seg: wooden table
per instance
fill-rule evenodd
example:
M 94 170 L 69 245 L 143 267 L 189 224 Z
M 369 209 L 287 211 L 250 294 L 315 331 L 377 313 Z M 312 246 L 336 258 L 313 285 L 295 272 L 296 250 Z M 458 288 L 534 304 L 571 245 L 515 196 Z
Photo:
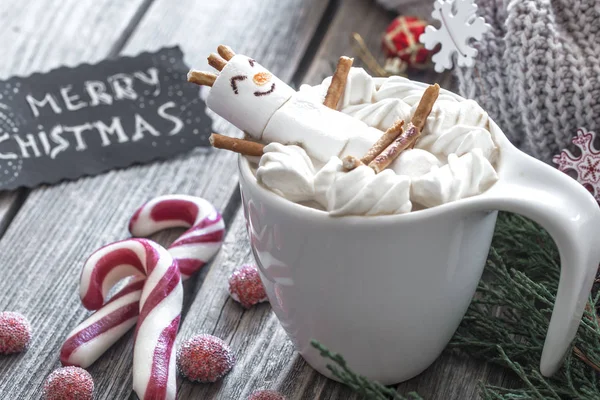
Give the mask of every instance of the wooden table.
M 252 260 L 241 213 L 235 155 L 229 152 L 198 149 L 169 161 L 129 168 L 58 185 L 0 193 L 0 310 L 18 311 L 27 315 L 33 325 L 34 337 L 30 350 L 20 355 L 0 356 L 0 399 L 39 399 L 45 377 L 59 365 L 58 351 L 67 333 L 88 315 L 78 299 L 79 272 L 86 257 L 101 245 L 127 237 L 127 222 L 133 210 L 157 194 L 183 193 L 205 197 L 223 211 L 228 230 L 225 244 L 215 260 L 185 286 L 184 312 L 178 340 L 203 332 L 214 334 L 228 342 L 237 354 L 237 365 L 223 381 L 213 384 L 196 384 L 179 380 L 179 396 L 183 399 L 245 399 L 252 391 L 267 388 L 280 390 L 291 399 L 358 399 L 349 389 L 316 373 L 297 355 L 267 303 L 246 311 L 228 297 L 225 281 L 234 267 Z M 206 56 L 222 42 L 231 45 L 237 52 L 253 56 L 286 82 L 315 84 L 331 73 L 339 55 L 354 55 L 350 45 L 350 32 L 358 31 L 377 54 L 382 32 L 395 15 L 366 0 L 327 1 L 321 0 L 201 0 L 110 0 L 38 0 L 31 2 L 7 0 L 0 3 L 0 78 L 53 69 L 63 64 L 73 66 L 123 54 L 133 55 L 167 45 L 180 45 L 190 66 L 207 69 Z M 505 378 L 501 370 L 474 360 L 445 354 L 422 375 L 398 386 L 401 394 L 415 390 L 428 399 L 469 399 L 477 397 L 479 380 L 500 385 Z M 131 371 L 132 338 L 131 331 L 89 369 L 95 380 L 97 399 L 133 399 Z M 427 16 L 431 2 L 418 2 L 405 13 Z M 444 87 L 452 87 L 447 78 L 423 73 L 415 79 L 440 82 Z M 168 245 L 181 231 L 154 236 L 157 241 Z M 219 120 L 215 129 L 226 134 L 237 134 L 233 127 Z

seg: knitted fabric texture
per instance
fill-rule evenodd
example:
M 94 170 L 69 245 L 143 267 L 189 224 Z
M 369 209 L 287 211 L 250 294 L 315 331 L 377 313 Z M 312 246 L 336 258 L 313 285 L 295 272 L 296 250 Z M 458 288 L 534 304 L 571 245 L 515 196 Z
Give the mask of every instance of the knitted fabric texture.
M 577 128 L 584 127 L 590 130 L 598 130 L 600 123 L 600 0 L 478 0 L 479 13 L 493 28 L 475 45 L 479 50 L 474 69 L 456 68 L 461 96 L 477 100 L 515 145 L 535 157 L 547 163 L 564 148 L 572 149 L 571 139 L 576 135 Z

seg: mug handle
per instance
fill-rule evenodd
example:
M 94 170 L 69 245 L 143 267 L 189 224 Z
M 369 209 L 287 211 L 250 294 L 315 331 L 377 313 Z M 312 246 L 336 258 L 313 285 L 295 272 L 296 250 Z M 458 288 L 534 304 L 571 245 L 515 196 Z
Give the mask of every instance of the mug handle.
M 556 299 L 546 337 L 540 363 L 540 371 L 545 376 L 551 376 L 559 369 L 579 326 L 600 261 L 600 207 L 592 195 L 579 183 L 566 174 L 514 148 L 509 148 L 497 170 L 501 179 L 483 195 L 488 199 L 479 205 L 485 204 L 484 209 L 502 210 L 522 215 L 536 222 L 546 229 L 556 243 L 560 254 L 560 279 Z

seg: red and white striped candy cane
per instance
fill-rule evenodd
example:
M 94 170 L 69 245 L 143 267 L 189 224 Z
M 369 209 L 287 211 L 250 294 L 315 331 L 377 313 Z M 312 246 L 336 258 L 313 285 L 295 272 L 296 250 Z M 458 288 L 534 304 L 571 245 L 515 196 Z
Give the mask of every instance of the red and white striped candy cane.
M 151 200 L 138 209 L 130 220 L 129 229 L 132 235 L 136 237 L 145 237 L 164 229 L 178 227 L 191 227 L 174 241 L 168 249 L 178 263 L 182 278 L 186 279 L 205 265 L 208 260 L 218 251 L 222 244 L 224 238 L 225 226 L 220 214 L 211 203 L 204 199 L 198 197 L 183 195 L 164 195 Z
M 130 232 L 135 236 L 147 236 L 164 229 L 175 227 L 191 227 L 169 247 L 169 251 L 177 262 L 183 280 L 189 279 L 190 275 L 199 270 L 220 248 L 224 238 L 225 226 L 221 215 L 211 203 L 199 197 L 180 195 L 166 195 L 150 200 L 135 212 L 129 223 Z M 61 349 L 60 358 L 63 365 L 73 365 L 86 368 L 92 364 L 131 328 L 135 325 L 139 311 L 138 305 L 143 284 L 141 277 L 131 282 L 119 292 L 113 296 L 109 302 L 70 332 Z
M 86 368 L 92 364 L 109 348 L 130 329 L 137 323 L 139 312 L 139 302 L 146 276 L 139 276 L 133 278 L 126 286 L 113 296 L 106 304 L 71 331 L 62 346 L 60 353 L 60 360 L 64 366 L 77 366 Z
M 168 251 L 161 246 L 147 239 L 127 239 L 103 247 L 92 254 L 84 265 L 80 282 L 80 296 L 85 307 L 92 310 L 97 310 L 103 307 L 108 292 L 119 280 L 131 276 L 146 275 L 139 303 L 140 311 L 135 335 L 133 365 L 133 389 L 141 399 L 176 399 L 176 364 L 175 342 L 182 308 L 183 292 L 180 273 L 175 260 Z

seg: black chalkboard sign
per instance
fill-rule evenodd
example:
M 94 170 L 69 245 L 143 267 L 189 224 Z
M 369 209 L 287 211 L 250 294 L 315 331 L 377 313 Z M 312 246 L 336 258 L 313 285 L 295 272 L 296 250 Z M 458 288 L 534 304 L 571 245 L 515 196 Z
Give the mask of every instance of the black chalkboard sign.
M 49 183 L 102 173 L 108 170 L 170 157 L 198 146 L 207 146 L 212 122 L 205 112 L 205 104 L 199 97 L 198 88 L 185 80 L 189 68 L 183 63 L 183 54 L 177 46 L 150 53 L 104 61 L 94 65 L 85 64 L 72 68 L 62 67 L 44 74 L 37 73 L 27 77 L 13 77 L 0 83 L 0 190 Z

